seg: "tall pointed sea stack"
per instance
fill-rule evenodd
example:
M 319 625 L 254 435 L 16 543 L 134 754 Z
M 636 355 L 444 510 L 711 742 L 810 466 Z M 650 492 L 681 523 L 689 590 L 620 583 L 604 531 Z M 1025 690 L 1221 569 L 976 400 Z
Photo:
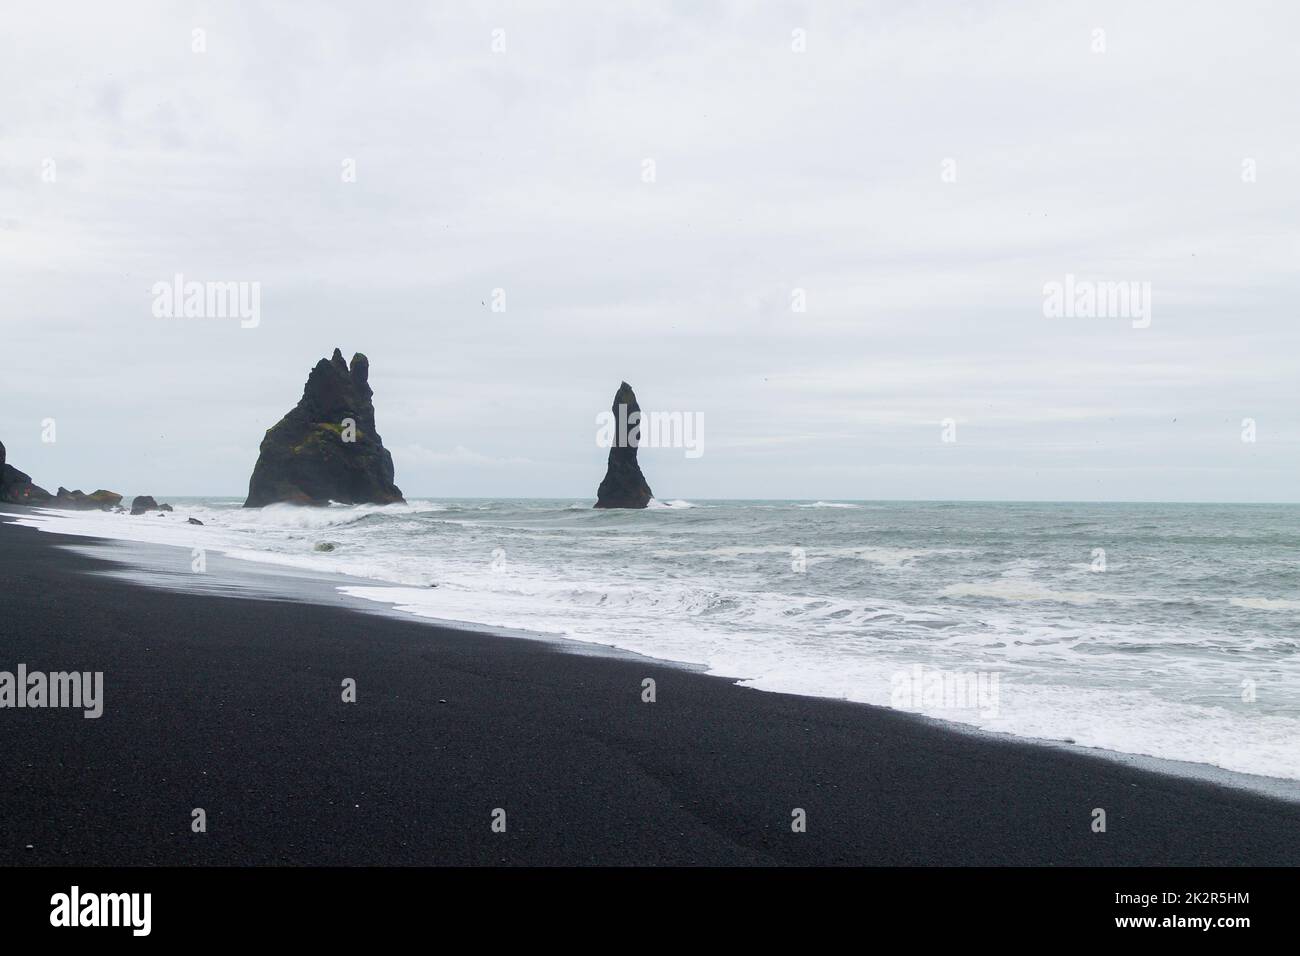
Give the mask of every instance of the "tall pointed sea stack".
M 614 399 L 612 410 L 616 432 L 609 450 L 607 472 L 598 489 L 595 508 L 645 509 L 653 496 L 637 462 L 637 426 L 640 416 L 640 409 L 631 386 L 622 381 Z
M 368 383 L 368 359 L 361 353 L 354 354 L 350 367 L 336 347 L 331 358 L 319 361 L 310 373 L 300 402 L 265 434 L 251 479 L 245 507 L 259 507 L 277 502 L 327 506 L 331 501 L 348 504 L 364 503 L 385 504 L 404 501 L 394 481 L 393 461 L 376 430 L 371 388 Z

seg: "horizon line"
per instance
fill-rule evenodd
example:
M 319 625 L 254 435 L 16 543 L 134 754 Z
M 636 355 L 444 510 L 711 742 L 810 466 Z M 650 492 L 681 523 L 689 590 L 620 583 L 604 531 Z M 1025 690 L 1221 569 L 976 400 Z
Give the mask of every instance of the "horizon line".
M 1139 504 L 1300 506 L 1300 500 L 1283 501 L 1142 499 L 1073 499 L 983 498 L 913 498 L 783 497 L 705 497 L 685 495 L 675 495 L 663 498 L 655 496 L 651 499 L 663 503 L 676 500 L 706 502 L 811 502 L 881 504 L 911 503 L 918 504 Z M 488 501 L 499 500 L 540 501 L 561 500 L 570 501 L 595 500 L 595 495 L 550 495 L 546 496 L 478 495 L 445 495 L 413 494 L 404 496 L 404 500 L 457 500 Z M 248 494 L 193 494 L 169 495 L 165 494 L 160 497 L 177 498 L 215 498 L 246 499 Z M 617 510 L 646 510 L 642 509 L 612 509 Z M 278 502 L 274 504 L 293 504 L 288 502 Z M 314 507 L 309 505 L 297 505 L 297 507 Z

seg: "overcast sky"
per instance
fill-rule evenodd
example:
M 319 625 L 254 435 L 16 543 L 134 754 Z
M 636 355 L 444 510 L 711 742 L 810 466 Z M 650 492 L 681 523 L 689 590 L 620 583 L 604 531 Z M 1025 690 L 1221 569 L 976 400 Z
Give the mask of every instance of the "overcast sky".
M 380 431 L 407 496 L 592 496 L 604 471 L 594 420 L 626 378 L 645 408 L 702 415 L 704 455 L 645 448 L 641 464 L 657 497 L 1300 500 L 1300 111 L 1299 9 L 1293 4 L 949 4 L 627 2 L 612 3 L 11 3 L 0 40 L 0 441 L 39 484 L 159 495 L 244 494 L 263 432 L 297 401 L 309 367 L 336 347 L 369 355 Z M 151 287 L 179 273 L 188 279 L 261 283 L 261 320 L 155 317 Z M 1151 320 L 1044 316 L 1044 284 L 1076 279 L 1151 283 Z M 44 419 L 55 419 L 56 441 L 41 442 Z M 1255 420 L 1257 441 L 1242 441 L 1244 418 Z M 956 442 L 942 442 L 944 419 L 956 422 Z M 493 289 L 505 289 L 505 312 L 493 312 Z

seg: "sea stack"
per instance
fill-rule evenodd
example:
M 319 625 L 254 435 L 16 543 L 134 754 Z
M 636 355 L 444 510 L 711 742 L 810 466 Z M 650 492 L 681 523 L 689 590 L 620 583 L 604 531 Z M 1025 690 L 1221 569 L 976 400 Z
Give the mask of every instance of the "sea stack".
M 245 508 L 281 503 L 323 506 L 332 502 L 387 504 L 405 501 L 394 482 L 394 465 L 375 428 L 375 417 L 368 377 L 369 361 L 361 352 L 354 355 L 349 365 L 336 347 L 331 358 L 320 360 L 309 374 L 300 402 L 265 434 L 250 482 Z
M 635 394 L 628 383 L 622 382 L 614 398 L 612 410 L 615 427 L 615 434 L 609 450 L 607 472 L 598 489 L 595 508 L 645 509 L 653 496 L 637 462 L 640 410 Z

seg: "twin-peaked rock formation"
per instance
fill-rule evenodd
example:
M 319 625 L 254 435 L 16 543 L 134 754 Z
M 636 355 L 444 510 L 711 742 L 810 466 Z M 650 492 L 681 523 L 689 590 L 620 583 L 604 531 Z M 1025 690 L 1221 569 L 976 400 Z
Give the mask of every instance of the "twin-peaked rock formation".
M 615 434 L 609 450 L 607 472 L 598 489 L 595 508 L 645 509 L 653 496 L 637 462 L 638 443 L 635 436 L 639 431 L 640 408 L 631 386 L 623 381 L 614 398 L 612 410 L 615 424 Z
M 394 483 L 394 465 L 376 430 L 367 357 L 355 353 L 349 367 L 336 347 L 331 358 L 320 360 L 310 373 L 298 405 L 266 432 L 250 482 L 245 508 L 278 503 L 313 505 L 404 502 L 402 494 Z

